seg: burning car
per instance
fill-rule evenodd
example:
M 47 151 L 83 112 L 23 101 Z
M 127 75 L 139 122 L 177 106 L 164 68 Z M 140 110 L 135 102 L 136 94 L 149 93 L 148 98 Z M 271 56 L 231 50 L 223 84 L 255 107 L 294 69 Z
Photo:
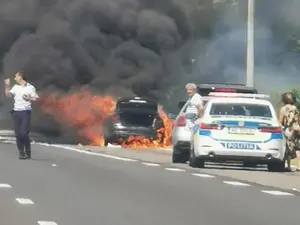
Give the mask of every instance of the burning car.
M 104 142 L 104 146 L 108 146 L 109 143 L 117 143 L 125 141 L 131 137 L 140 137 L 147 138 L 151 140 L 157 140 L 161 142 L 163 141 L 162 133 L 158 132 L 164 128 L 164 124 L 163 120 L 160 116 L 158 110 L 158 103 L 152 99 L 138 97 L 128 98 L 123 97 L 118 99 L 116 103 L 116 107 L 114 113 L 106 118 L 103 124 Z

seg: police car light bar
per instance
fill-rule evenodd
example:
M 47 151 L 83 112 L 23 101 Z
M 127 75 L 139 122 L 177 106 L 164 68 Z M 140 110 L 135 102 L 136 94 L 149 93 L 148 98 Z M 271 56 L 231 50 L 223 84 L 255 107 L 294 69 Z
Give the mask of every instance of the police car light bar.
M 246 98 L 258 98 L 263 99 L 270 98 L 270 96 L 269 95 L 261 94 L 252 94 L 236 93 L 220 92 L 212 92 L 208 94 L 210 95 L 208 96 L 219 97 L 229 97 Z

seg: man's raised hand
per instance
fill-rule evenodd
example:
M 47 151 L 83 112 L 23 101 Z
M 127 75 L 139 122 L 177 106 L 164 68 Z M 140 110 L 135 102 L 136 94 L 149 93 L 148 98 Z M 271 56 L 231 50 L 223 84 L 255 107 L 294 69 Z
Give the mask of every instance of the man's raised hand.
M 8 78 L 4 80 L 4 81 L 6 85 L 10 85 L 10 79 Z

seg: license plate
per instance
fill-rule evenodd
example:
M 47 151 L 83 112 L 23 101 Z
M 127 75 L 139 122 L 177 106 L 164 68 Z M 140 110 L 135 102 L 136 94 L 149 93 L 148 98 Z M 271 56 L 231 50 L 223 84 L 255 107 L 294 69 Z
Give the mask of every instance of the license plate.
M 229 133 L 234 134 L 253 134 L 255 133 L 255 129 L 251 128 L 246 128 L 234 127 L 230 127 L 228 131 Z
M 256 144 L 250 143 L 223 143 L 225 144 L 224 147 L 228 148 L 226 149 L 230 149 L 234 150 L 237 149 L 252 150 L 256 150 L 257 148 Z

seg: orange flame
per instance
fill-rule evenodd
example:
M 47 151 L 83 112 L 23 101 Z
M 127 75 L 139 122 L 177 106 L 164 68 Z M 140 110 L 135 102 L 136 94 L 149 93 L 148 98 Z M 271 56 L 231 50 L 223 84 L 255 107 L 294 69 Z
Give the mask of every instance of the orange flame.
M 41 103 L 43 111 L 53 116 L 56 121 L 66 124 L 71 127 L 78 130 L 79 135 L 89 140 L 91 145 L 104 146 L 103 127 L 103 121 L 114 112 L 116 103 L 113 97 L 107 96 L 102 97 L 98 96 L 93 96 L 89 91 L 84 91 L 79 94 L 73 94 L 59 98 L 54 94 L 42 99 Z M 129 137 L 127 141 L 121 141 L 122 147 L 141 148 L 167 148 L 171 146 L 171 137 L 173 124 L 173 120 L 169 119 L 167 115 L 163 110 L 160 106 L 159 113 L 164 122 L 165 127 L 157 131 L 158 140 L 152 140 L 142 137 Z

